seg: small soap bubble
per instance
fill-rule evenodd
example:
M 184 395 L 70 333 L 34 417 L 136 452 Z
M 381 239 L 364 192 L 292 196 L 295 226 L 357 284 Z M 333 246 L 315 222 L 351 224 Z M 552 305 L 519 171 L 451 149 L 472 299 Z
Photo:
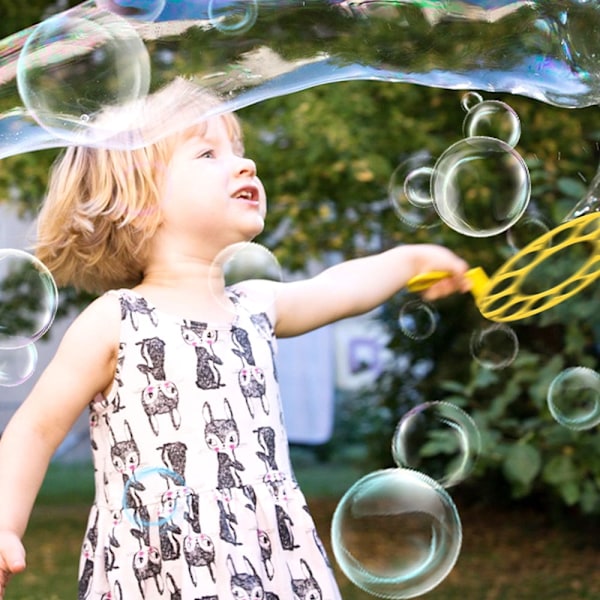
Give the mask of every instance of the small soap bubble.
M 239 282 L 254 279 L 259 279 L 275 281 L 282 281 L 282 269 L 277 259 L 269 249 L 259 243 L 251 242 L 238 244 L 228 249 L 229 254 L 226 261 L 223 266 L 226 285 L 232 285 Z
M 19 347 L 7 349 L 0 347 L 0 386 L 7 387 L 13 387 L 22 384 L 32 376 L 36 368 L 38 356 L 36 347 L 34 343 L 30 342 Z
M 469 415 L 456 405 L 446 402 L 426 402 L 415 407 L 403 416 L 397 426 L 392 441 L 392 457 L 398 466 L 414 469 L 424 473 L 446 488 L 457 484 L 467 478 L 472 471 L 480 452 L 481 444 L 479 431 L 475 423 Z
M 178 472 L 162 467 L 148 467 L 135 470 L 133 476 L 129 477 L 125 484 L 122 497 L 122 509 L 131 523 L 141 528 L 158 527 L 166 523 L 173 518 L 187 492 L 187 488 L 183 487 L 185 483 L 184 478 Z M 130 499 L 131 487 L 141 485 L 148 489 L 159 485 L 166 488 L 159 502 L 149 506 L 145 514 L 136 510 L 131 510 Z
M 94 118 L 104 107 L 119 105 L 145 96 L 149 89 L 150 75 L 150 60 L 145 46 L 135 29 L 124 19 L 106 11 L 98 11 L 82 17 L 62 13 L 47 19 L 37 26 L 24 45 L 17 64 L 17 81 L 19 93 L 26 108 L 39 125 L 59 138 L 72 142 L 93 143 L 111 136 L 109 124 L 95 127 Z
M 210 0 L 208 7 L 208 12 L 210 20 L 214 27 L 223 33 L 237 34 L 246 32 L 255 24 L 258 13 L 258 9 L 257 0 Z
M 354 584 L 368 593 L 388 599 L 405 599 L 422 595 L 436 587 L 450 573 L 459 555 L 462 542 L 462 526 L 455 504 L 444 488 L 426 475 L 410 469 L 395 468 L 373 472 L 360 479 L 342 497 L 333 515 L 331 533 L 333 553 L 341 569 Z
M 542 218 L 534 217 L 528 217 L 520 220 L 507 231 L 507 240 L 511 248 L 516 252 L 522 249 L 539 237 L 547 233 L 550 229 L 548 225 Z
M 554 419 L 563 426 L 576 430 L 586 430 L 600 424 L 600 374 L 592 369 L 584 367 L 573 367 L 564 370 L 552 381 L 547 394 L 547 401 L 549 409 Z
M 392 174 L 388 187 L 388 198 L 397 217 L 410 228 L 431 228 L 440 224 L 439 217 L 433 206 L 430 189 L 432 170 L 434 160 L 425 152 L 418 152 L 398 165 Z
M 241 284 L 238 288 L 243 292 L 243 282 L 251 280 L 265 280 L 279 282 L 283 281 L 283 275 L 281 265 L 271 251 L 264 246 L 254 242 L 242 242 L 228 247 L 218 255 L 213 265 L 213 269 L 221 269 L 225 279 L 225 286 L 231 286 Z M 273 291 L 270 287 L 254 288 L 252 296 L 246 300 L 256 312 L 270 312 L 274 302 Z
M 530 178 L 528 169 L 522 158 L 511 146 L 500 140 L 488 137 L 469 137 L 450 146 L 440 157 L 435 165 L 432 180 L 432 195 L 435 208 L 442 220 L 457 232 L 470 237 L 489 237 L 505 231 L 515 224 L 526 210 L 530 197 Z
M 44 264 L 32 255 L 24 251 L 16 249 L 0 249 L 0 349 L 14 349 L 24 347 L 38 339 L 48 331 L 55 317 L 58 305 L 58 291 L 53 277 Z
M 412 299 L 403 303 L 400 310 L 398 321 L 399 326 L 404 335 L 414 340 L 422 340 L 431 336 L 436 330 L 439 318 L 438 313 L 432 305 L 420 299 Z
M 517 144 L 520 138 L 521 130 L 520 120 L 516 112 L 506 103 L 499 101 L 489 100 L 478 104 L 469 110 L 463 122 L 463 132 L 466 137 L 479 136 L 484 136 L 496 138 L 501 140 L 513 147 Z
M 420 167 L 410 172 L 405 179 L 404 184 L 404 193 L 409 202 L 414 206 L 418 208 L 423 208 L 431 205 L 432 201 L 430 189 L 433 169 L 429 167 Z
M 461 99 L 461 105 L 464 111 L 468 112 L 475 106 L 483 101 L 483 97 L 479 93 L 474 91 L 471 91 L 464 94 Z
M 96 0 L 96 4 L 100 8 L 122 17 L 143 21 L 154 21 L 162 12 L 166 4 L 166 0 Z
M 481 328 L 474 332 L 471 338 L 470 347 L 472 356 L 479 364 L 485 368 L 493 370 L 497 370 L 505 368 L 512 364 L 518 354 L 519 348 L 519 343 L 518 338 L 514 330 L 508 325 L 501 323 L 494 323 L 494 324 Z

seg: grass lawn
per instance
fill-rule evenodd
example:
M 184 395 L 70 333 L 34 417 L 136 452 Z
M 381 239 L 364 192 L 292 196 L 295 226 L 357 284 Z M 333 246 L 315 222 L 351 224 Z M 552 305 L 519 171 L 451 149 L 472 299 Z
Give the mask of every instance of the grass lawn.
M 462 506 L 457 502 L 463 526 L 463 547 L 456 566 L 447 578 L 425 597 L 429 600 L 586 600 L 600 598 L 600 538 L 595 520 L 574 520 L 563 525 L 551 525 L 544 515 L 529 509 L 517 508 L 498 510 L 473 506 Z M 77 596 L 76 572 L 79 550 L 92 491 L 92 472 L 89 466 L 67 466 L 52 465 L 42 490 L 26 536 L 29 569 L 11 581 L 5 600 L 75 600 Z M 338 498 L 361 474 L 346 466 L 304 463 L 296 467 L 297 476 L 306 494 L 322 538 L 329 550 L 329 524 Z M 345 600 L 367 600 L 373 597 L 355 587 L 337 570 L 338 579 Z M 376 534 L 364 542 L 376 553 L 380 540 Z

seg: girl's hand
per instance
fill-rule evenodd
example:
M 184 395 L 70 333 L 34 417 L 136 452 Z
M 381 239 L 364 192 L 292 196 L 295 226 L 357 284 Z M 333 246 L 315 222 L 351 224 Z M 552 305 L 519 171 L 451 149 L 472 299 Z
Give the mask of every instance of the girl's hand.
M 445 297 L 457 292 L 463 293 L 469 291 L 472 286 L 471 280 L 465 275 L 467 268 L 463 269 L 433 284 L 422 292 L 422 297 L 426 300 L 434 300 Z
M 465 293 L 471 289 L 472 283 L 466 274 L 469 266 L 463 259 L 444 247 L 433 245 L 423 245 L 419 248 L 422 253 L 420 268 L 420 272 L 437 271 L 445 271 L 449 273 L 449 276 L 444 278 L 428 287 L 422 294 L 423 298 L 427 300 L 435 300 L 459 292 Z
M 25 550 L 18 536 L 14 533 L 10 531 L 0 531 L 0 600 L 4 597 L 4 593 L 9 580 L 11 576 L 24 570 L 26 565 L 25 560 Z

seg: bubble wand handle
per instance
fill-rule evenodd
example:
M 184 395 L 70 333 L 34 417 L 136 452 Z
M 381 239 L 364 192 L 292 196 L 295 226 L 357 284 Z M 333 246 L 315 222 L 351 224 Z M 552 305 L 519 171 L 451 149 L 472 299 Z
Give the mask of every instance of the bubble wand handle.
M 409 292 L 419 292 L 427 289 L 437 282 L 453 275 L 450 271 L 431 271 L 414 277 L 409 280 L 406 287 Z M 482 267 L 474 267 L 466 272 L 466 277 L 471 281 L 471 292 L 476 302 L 485 295 L 489 282 L 489 278 Z

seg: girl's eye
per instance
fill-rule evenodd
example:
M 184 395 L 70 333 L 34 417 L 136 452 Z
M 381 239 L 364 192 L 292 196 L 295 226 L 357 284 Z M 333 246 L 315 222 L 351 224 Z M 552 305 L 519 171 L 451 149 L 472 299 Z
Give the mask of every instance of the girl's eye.
M 196 157 L 199 158 L 215 158 L 215 154 L 214 150 L 210 149 L 202 152 Z

